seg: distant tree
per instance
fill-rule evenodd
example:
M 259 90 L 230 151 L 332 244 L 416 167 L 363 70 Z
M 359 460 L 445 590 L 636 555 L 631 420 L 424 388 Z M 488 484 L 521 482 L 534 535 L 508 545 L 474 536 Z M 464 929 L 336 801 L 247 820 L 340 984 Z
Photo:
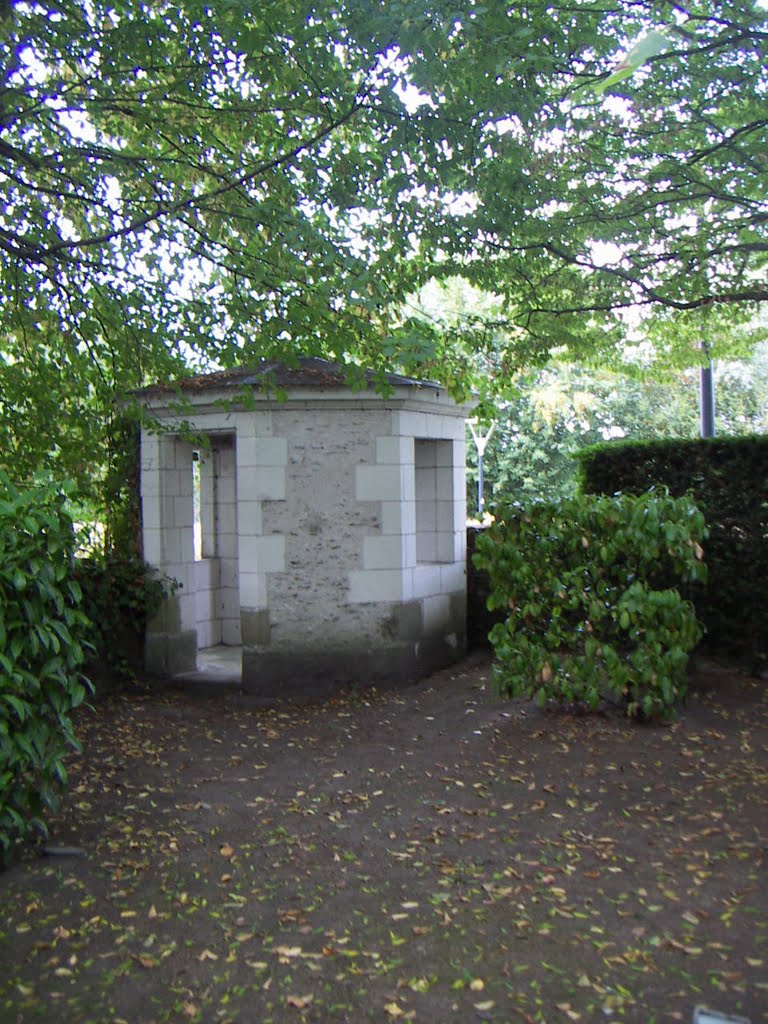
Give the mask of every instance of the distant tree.
M 661 379 L 641 378 L 568 366 L 553 366 L 519 380 L 519 394 L 500 411 L 498 424 L 486 452 L 484 464 L 486 502 L 501 498 L 526 503 L 536 499 L 570 497 L 576 490 L 576 468 L 571 456 L 578 448 L 614 437 L 641 438 L 699 436 L 698 377 L 696 371 L 680 371 Z M 719 435 L 768 431 L 768 344 L 762 342 L 748 361 L 718 363 L 715 368 L 716 392 L 716 427 Z M 468 443 L 468 506 L 471 515 L 476 509 L 476 456 L 471 439 Z

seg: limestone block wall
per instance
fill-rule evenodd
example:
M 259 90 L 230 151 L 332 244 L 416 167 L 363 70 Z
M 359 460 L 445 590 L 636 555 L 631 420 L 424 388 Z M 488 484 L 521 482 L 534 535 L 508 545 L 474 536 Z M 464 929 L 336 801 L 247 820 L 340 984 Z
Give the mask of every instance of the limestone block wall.
M 327 404 L 273 411 L 272 430 L 286 441 L 283 498 L 265 498 L 261 507 L 263 542 L 282 540 L 282 562 L 266 573 L 266 593 L 259 592 L 262 613 L 254 618 L 253 644 L 244 640 L 244 685 L 256 693 L 294 687 L 322 688 L 334 682 L 413 677 L 457 658 L 465 648 L 466 583 L 465 554 L 464 421 L 460 415 L 402 412 L 395 403 Z
M 265 510 L 273 503 L 284 502 L 286 486 L 287 440 L 274 434 L 272 410 L 239 413 L 237 423 L 237 457 L 236 461 L 239 574 L 239 602 L 245 673 L 246 651 L 252 651 L 268 641 L 268 620 L 267 581 L 271 575 L 285 571 L 285 540 L 281 531 L 264 531 Z
M 465 589 L 466 501 L 464 484 L 465 454 L 464 420 L 453 415 L 402 411 L 393 413 L 392 435 L 377 438 L 375 463 L 357 468 L 356 491 L 358 499 L 376 502 L 381 528 L 365 542 L 361 568 L 350 576 L 350 589 L 352 602 L 370 601 L 373 594 L 379 600 L 421 600 Z
M 238 561 L 237 504 L 233 434 L 212 438 L 211 447 L 200 452 L 202 561 L 195 561 L 193 518 L 193 458 L 196 446 L 171 434 L 155 435 L 143 432 L 141 457 L 144 558 L 178 586 L 155 620 L 148 625 L 145 662 L 150 671 L 172 673 L 195 669 L 197 648 L 219 644 L 241 643 Z
M 141 444 L 142 511 L 145 560 L 156 566 L 160 573 L 176 581 L 178 589 L 165 603 L 147 629 L 145 660 L 148 670 L 171 674 L 194 668 L 197 648 L 197 607 L 193 528 L 193 481 L 192 472 L 193 446 L 173 436 L 148 434 L 143 432 Z
M 217 595 L 220 585 L 219 559 L 213 557 L 208 557 L 194 563 L 195 610 L 197 637 L 197 649 L 214 646 L 222 642 L 221 624 L 217 614 Z
M 362 410 L 339 404 L 275 410 L 272 424 L 284 442 L 283 490 L 281 496 L 263 500 L 263 543 L 282 556 L 279 565 L 274 558 L 266 579 L 269 616 L 269 645 L 270 649 L 306 653 L 310 658 L 327 651 L 357 651 L 365 645 L 371 634 L 369 616 L 349 602 L 349 576 L 360 568 L 364 543 L 379 527 L 379 514 L 370 502 L 359 500 L 355 492 L 356 466 L 375 463 L 375 436 L 372 431 L 386 431 L 391 423 L 391 413 L 384 409 Z
M 236 442 L 218 445 L 214 449 L 216 469 L 215 518 L 215 544 L 216 558 L 219 564 L 216 616 L 220 629 L 220 643 L 227 645 L 240 645 L 241 639 L 239 576 L 239 549 L 236 478 Z
M 197 622 L 198 648 L 221 644 L 239 645 L 241 640 L 238 559 L 237 512 L 234 437 L 230 435 L 212 435 L 207 446 L 201 445 L 198 455 L 200 486 L 200 559 L 195 562 L 194 577 Z
M 197 647 L 202 648 L 221 644 L 221 624 L 218 617 L 218 593 L 220 586 L 220 564 L 217 556 L 216 531 L 217 463 L 214 451 L 204 449 L 198 453 L 198 459 L 193 468 L 193 477 L 196 464 L 200 487 L 199 498 L 200 503 L 199 548 L 195 550 L 195 572 Z

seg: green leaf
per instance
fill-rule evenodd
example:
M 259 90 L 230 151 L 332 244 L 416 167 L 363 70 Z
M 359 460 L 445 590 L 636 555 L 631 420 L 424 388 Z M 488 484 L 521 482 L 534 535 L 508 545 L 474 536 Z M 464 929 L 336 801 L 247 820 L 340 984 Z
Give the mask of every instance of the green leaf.
M 5 693 L 1 695 L 4 702 L 13 708 L 17 715 L 20 722 L 24 722 L 32 709 L 28 704 L 12 694 Z

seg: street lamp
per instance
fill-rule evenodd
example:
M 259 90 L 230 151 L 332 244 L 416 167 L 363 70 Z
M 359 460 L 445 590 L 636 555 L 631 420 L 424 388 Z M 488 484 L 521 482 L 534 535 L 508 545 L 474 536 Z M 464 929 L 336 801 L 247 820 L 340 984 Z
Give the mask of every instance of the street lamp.
M 486 434 L 479 434 L 475 429 L 478 424 L 478 418 L 474 417 L 467 420 L 469 426 L 477 449 L 478 468 L 477 497 L 478 519 L 482 521 L 484 512 L 484 488 L 483 459 L 487 445 L 494 431 L 496 425 L 496 421 L 492 421 Z

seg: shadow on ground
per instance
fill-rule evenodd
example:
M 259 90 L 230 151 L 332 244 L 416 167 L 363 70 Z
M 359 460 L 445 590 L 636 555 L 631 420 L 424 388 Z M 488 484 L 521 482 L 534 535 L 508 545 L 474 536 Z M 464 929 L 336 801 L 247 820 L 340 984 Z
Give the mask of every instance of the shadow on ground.
M 671 726 L 633 726 L 617 716 L 585 717 L 539 710 L 525 702 L 503 702 L 491 692 L 488 657 L 479 655 L 404 692 L 357 694 L 325 704 L 263 709 L 239 694 L 140 693 L 105 701 L 79 719 L 85 754 L 71 761 L 72 787 L 49 840 L 50 856 L 35 852 L 1 876 L 0 1019 L 9 1022 L 342 1022 L 412 1020 L 426 1022 L 690 1021 L 696 1004 L 768 1022 L 768 899 L 766 895 L 768 700 L 765 683 L 722 668 L 699 672 L 682 717 Z

